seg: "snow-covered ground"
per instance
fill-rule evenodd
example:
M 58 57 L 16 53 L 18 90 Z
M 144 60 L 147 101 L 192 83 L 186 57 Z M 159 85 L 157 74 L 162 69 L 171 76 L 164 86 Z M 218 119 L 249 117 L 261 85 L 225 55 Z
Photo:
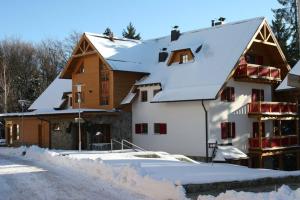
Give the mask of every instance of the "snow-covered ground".
M 28 148 L 25 157 L 21 156 L 23 148 L 14 149 L 1 147 L 0 150 L 0 199 L 123 199 L 133 200 L 138 199 L 175 199 L 185 199 L 185 194 L 183 188 L 167 181 L 157 181 L 148 176 L 141 176 L 133 168 L 126 166 L 118 167 L 114 168 L 99 159 L 77 159 L 62 155 L 55 152 L 35 147 Z
M 210 196 L 200 196 L 199 195 L 198 200 L 299 200 L 300 198 L 300 189 L 295 190 L 291 190 L 288 186 L 283 186 L 277 191 L 262 193 L 242 192 L 231 191 L 227 191 L 224 193 L 222 193 L 216 197 Z
M 88 159 L 99 160 L 114 167 L 122 167 L 127 166 L 135 169 L 141 176 L 149 176 L 158 180 L 167 180 L 178 185 L 191 184 L 196 184 L 218 182 L 244 180 L 250 180 L 268 177 L 282 177 L 292 175 L 300 175 L 300 171 L 292 171 L 294 172 L 264 169 L 255 169 L 231 164 L 213 163 L 215 164 L 196 162 L 181 155 L 173 155 L 163 152 L 131 152 L 121 153 L 117 152 L 113 153 L 109 152 L 84 152 L 80 153 L 77 151 L 56 151 L 59 153 L 75 159 Z M 151 158 L 144 158 L 146 157 L 153 157 Z
M 57 199 L 62 196 L 67 195 L 66 199 L 159 199 L 186 199 L 184 189 L 179 185 L 193 183 L 207 183 L 224 181 L 248 180 L 266 177 L 276 177 L 294 175 L 300 175 L 300 171 L 291 172 L 287 172 L 263 169 L 250 169 L 245 167 L 227 164 L 213 164 L 199 163 L 180 155 L 171 155 L 164 152 L 138 152 L 128 151 L 100 152 L 56 151 L 43 149 L 36 147 L 27 148 L 26 156 L 20 156 L 24 148 L 19 148 L 15 149 L 1 147 L 0 152 L 0 200 L 3 194 L 6 199 L 18 199 L 11 195 L 24 194 L 21 199 L 27 199 L 31 196 L 36 197 L 35 199 Z M 277 192 L 271 193 L 263 193 L 259 194 L 228 191 L 224 194 L 220 194 L 216 199 L 249 199 L 254 200 L 259 195 L 264 195 L 262 199 L 271 199 L 272 196 L 288 195 L 292 197 L 283 199 L 297 199 L 295 195 L 299 195 L 300 191 L 292 191 L 285 187 Z M 199 199 L 210 200 L 215 198 L 212 196 L 199 196 Z M 241 196 L 249 195 L 249 198 L 237 198 Z M 37 192 L 38 191 L 48 191 L 46 192 Z M 11 191 L 18 191 L 17 193 Z

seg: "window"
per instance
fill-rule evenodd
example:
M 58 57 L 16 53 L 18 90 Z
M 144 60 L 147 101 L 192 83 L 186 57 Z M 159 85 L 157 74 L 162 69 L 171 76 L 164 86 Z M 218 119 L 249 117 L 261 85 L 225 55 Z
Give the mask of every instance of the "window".
M 73 103 L 73 99 L 70 95 L 69 97 L 69 106 L 72 107 Z
M 186 63 L 188 62 L 188 55 L 186 54 L 181 54 L 180 56 L 180 60 L 179 64 Z
M 100 81 L 101 87 L 101 92 L 100 101 L 100 105 L 109 105 L 109 71 L 102 68 L 104 67 L 101 67 L 101 68 L 101 83 Z
M 231 102 L 235 101 L 235 92 L 234 87 L 227 87 L 222 91 L 221 96 L 221 101 L 224 101 Z
M 222 122 L 221 125 L 221 137 L 222 139 L 235 138 L 236 135 L 235 130 L 235 122 Z
M 148 132 L 148 124 L 146 123 L 142 123 L 138 124 L 135 124 L 135 133 L 138 134 L 147 134 Z
M 17 124 L 13 124 L 12 129 L 13 140 L 19 140 L 20 138 L 20 126 Z
M 264 101 L 264 90 L 260 89 L 252 89 L 252 99 L 251 97 L 252 102 Z
M 253 122 L 253 134 L 252 132 L 253 138 L 258 138 L 259 134 L 259 122 Z M 262 137 L 265 137 L 265 124 L 264 122 L 260 122 L 262 123 Z
M 79 96 L 80 98 L 80 103 L 84 102 L 84 93 L 83 92 L 79 93 L 80 92 L 75 92 L 75 102 L 78 103 L 79 103 Z
M 148 94 L 147 96 L 147 91 L 141 91 L 141 102 L 147 102 L 148 98 L 147 99 Z
M 263 65 L 264 59 L 263 61 L 263 56 L 255 55 L 251 54 L 247 54 L 245 57 L 247 63 L 254 64 Z
M 165 123 L 155 123 L 154 126 L 154 133 L 157 134 L 167 134 L 167 124 Z
M 78 70 L 78 73 L 84 73 L 85 71 L 85 69 L 83 64 L 81 64 Z
M 153 97 L 159 92 L 162 90 L 160 89 L 157 89 L 153 90 Z
M 101 80 L 104 81 L 108 81 L 109 79 L 109 72 L 107 71 L 101 71 Z
M 52 126 L 52 131 L 61 131 L 61 129 L 59 125 L 59 123 L 53 123 Z

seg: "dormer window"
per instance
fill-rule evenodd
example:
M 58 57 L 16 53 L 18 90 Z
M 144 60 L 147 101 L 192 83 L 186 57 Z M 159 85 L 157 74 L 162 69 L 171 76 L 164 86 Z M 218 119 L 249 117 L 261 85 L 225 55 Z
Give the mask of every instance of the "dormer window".
M 168 67 L 169 66 L 176 63 L 177 64 L 182 64 L 186 63 L 191 62 L 194 60 L 194 55 L 191 50 L 191 49 L 187 48 L 189 49 L 181 49 L 172 51 L 172 52 L 167 63 Z
M 187 63 L 189 60 L 188 59 L 188 55 L 186 54 L 181 54 L 180 56 L 180 60 L 179 64 Z

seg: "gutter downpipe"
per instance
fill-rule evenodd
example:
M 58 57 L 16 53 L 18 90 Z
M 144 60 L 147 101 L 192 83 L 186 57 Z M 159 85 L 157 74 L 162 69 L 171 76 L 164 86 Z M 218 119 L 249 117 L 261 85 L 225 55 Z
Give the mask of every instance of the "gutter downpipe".
M 208 158 L 209 160 L 208 155 L 208 113 L 206 108 L 204 104 L 204 100 L 202 98 L 202 106 L 205 112 L 205 135 L 206 139 L 205 137 L 206 141 L 206 161 L 208 164 Z

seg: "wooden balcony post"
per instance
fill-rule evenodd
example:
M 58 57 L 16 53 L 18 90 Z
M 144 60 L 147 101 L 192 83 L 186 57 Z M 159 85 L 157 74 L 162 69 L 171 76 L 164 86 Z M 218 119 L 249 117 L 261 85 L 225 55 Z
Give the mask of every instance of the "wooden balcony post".
M 258 120 L 259 131 L 258 132 L 259 146 L 259 148 L 263 149 L 262 148 L 262 130 L 263 132 L 262 128 L 262 124 L 261 117 L 259 117 Z

